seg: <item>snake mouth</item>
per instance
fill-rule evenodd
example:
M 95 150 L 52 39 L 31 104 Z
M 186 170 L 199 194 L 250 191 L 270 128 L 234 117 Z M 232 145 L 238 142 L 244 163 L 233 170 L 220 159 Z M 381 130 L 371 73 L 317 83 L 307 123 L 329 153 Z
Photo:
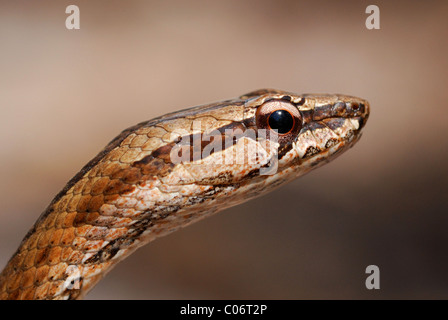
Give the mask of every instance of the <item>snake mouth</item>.
M 299 159 L 306 159 L 322 153 L 328 150 L 332 150 L 332 153 L 341 149 L 345 149 L 345 147 L 351 145 L 359 139 L 361 135 L 361 130 L 365 122 L 363 119 L 353 118 L 330 118 L 319 121 L 312 122 L 303 127 L 298 137 L 293 146 L 298 153 Z

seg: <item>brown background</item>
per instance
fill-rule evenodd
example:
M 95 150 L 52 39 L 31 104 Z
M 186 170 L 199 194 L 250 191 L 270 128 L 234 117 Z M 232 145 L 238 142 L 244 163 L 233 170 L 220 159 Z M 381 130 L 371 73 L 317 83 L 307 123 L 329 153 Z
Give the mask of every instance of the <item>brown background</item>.
M 0 15 L 0 207 L 0 268 L 4 265 L 36 218 L 68 180 L 110 140 L 123 129 L 138 122 L 178 109 L 234 97 L 254 89 L 269 87 L 298 92 L 338 92 L 360 96 L 371 101 L 372 113 L 361 140 L 354 148 L 330 164 L 264 197 L 228 210 L 144 247 L 114 269 L 89 295 L 89 299 L 303 299 L 448 298 L 447 134 L 448 6 L 447 1 L 375 1 L 381 10 L 381 30 L 371 31 L 365 27 L 367 1 L 15 1 L 1 2 Z M 76 3 L 81 9 L 81 30 L 68 31 L 65 27 L 65 6 Z M 365 269 L 370 264 L 379 265 L 381 272 L 381 290 L 370 291 L 365 288 Z

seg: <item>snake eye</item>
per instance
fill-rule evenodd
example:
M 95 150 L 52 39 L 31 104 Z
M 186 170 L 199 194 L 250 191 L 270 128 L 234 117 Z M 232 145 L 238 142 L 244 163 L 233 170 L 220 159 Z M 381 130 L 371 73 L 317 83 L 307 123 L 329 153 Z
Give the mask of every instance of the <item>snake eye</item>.
M 288 111 L 284 110 L 277 110 L 273 112 L 268 116 L 268 124 L 271 129 L 273 129 L 277 130 L 279 134 L 285 134 L 292 130 L 294 126 L 294 117 Z
M 291 139 L 296 135 L 301 128 L 301 116 L 296 106 L 295 106 L 289 102 L 282 100 L 270 100 L 259 107 L 256 114 L 257 127 L 261 129 L 266 129 L 275 130 L 284 141 Z

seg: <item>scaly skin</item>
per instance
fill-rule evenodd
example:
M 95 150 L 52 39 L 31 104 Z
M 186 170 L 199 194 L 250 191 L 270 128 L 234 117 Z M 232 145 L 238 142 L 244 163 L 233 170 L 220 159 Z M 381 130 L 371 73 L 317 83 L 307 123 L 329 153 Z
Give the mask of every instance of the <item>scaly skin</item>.
M 184 110 L 141 123 L 124 131 L 81 170 L 53 200 L 26 236 L 0 276 L 0 299 L 78 299 L 85 295 L 113 266 L 142 245 L 221 210 L 261 195 L 330 161 L 357 141 L 369 114 L 368 101 L 345 95 L 300 95 L 274 90 L 260 90 L 235 99 Z M 296 115 L 293 130 L 283 135 L 273 134 L 241 137 L 234 133 L 266 128 L 269 114 L 263 114 L 264 109 L 284 107 Z M 200 138 L 204 142 L 191 146 L 180 143 Z M 206 135 L 214 130 L 215 135 L 212 140 Z M 260 170 L 269 168 L 267 175 Z M 223 143 L 233 141 L 229 146 Z

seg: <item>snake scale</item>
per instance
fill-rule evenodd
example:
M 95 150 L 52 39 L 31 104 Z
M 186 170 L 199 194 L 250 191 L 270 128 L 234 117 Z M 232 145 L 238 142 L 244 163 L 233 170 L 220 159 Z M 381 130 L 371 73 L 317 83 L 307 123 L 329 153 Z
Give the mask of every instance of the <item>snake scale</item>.
M 266 193 L 332 160 L 358 141 L 369 114 L 369 105 L 366 100 L 342 94 L 297 94 L 271 89 L 262 89 L 244 95 L 238 98 L 187 109 L 165 115 L 133 126 L 125 130 L 114 139 L 93 159 L 82 168 L 55 197 L 24 238 L 0 275 L 0 299 L 81 299 L 115 265 L 144 244 L 215 213 Z

